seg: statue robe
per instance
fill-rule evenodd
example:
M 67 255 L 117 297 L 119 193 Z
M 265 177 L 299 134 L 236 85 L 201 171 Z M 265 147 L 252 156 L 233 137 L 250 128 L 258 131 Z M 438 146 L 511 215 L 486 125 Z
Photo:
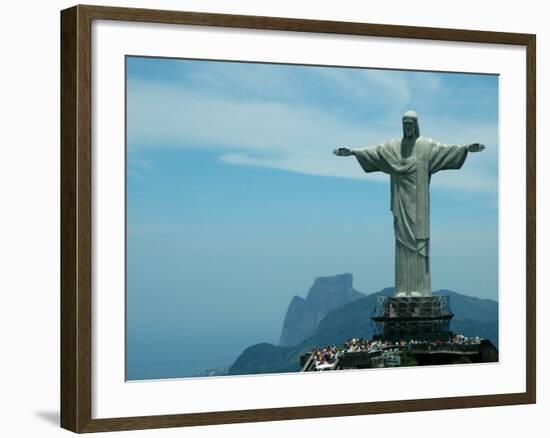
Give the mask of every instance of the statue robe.
M 441 170 L 461 168 L 467 156 L 467 147 L 445 145 L 428 138 L 418 137 L 409 157 L 403 158 L 401 154 L 401 140 L 397 139 L 372 147 L 355 150 L 355 156 L 365 172 L 381 171 L 390 175 L 391 183 L 391 210 L 393 214 L 396 245 L 395 260 L 395 286 L 396 296 L 431 296 L 431 286 L 429 256 L 429 186 L 431 175 Z

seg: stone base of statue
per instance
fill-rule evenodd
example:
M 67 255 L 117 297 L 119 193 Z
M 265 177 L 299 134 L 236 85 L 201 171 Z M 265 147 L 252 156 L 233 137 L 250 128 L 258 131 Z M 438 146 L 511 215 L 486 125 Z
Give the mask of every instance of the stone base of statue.
M 375 338 L 388 341 L 413 340 L 423 341 L 448 340 L 453 336 L 449 328 L 450 321 L 454 315 L 451 311 L 449 306 L 450 296 L 416 296 L 378 297 L 372 318 L 374 324 Z

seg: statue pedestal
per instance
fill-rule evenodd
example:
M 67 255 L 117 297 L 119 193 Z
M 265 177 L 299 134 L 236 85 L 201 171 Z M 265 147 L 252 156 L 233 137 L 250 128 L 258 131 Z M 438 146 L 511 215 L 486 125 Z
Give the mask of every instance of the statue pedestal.
M 450 321 L 454 315 L 451 311 L 449 306 L 450 296 L 429 296 L 425 297 L 413 296 L 395 296 L 393 297 L 379 297 L 372 317 L 376 338 L 391 341 L 409 340 L 428 341 L 440 340 L 444 341 L 451 338 L 452 334 L 449 328 Z

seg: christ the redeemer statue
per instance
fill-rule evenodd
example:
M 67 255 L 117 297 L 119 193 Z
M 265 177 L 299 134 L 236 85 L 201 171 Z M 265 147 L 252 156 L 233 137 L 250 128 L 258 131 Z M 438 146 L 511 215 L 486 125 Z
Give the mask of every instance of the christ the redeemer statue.
M 486 147 L 478 143 L 466 145 L 445 145 L 428 138 L 420 136 L 417 114 L 413 111 L 407 111 L 403 117 L 403 138 L 391 140 L 376 146 L 360 149 L 351 149 L 344 147 L 333 150 L 336 156 L 349 156 L 354 155 L 366 173 L 380 171 L 390 175 L 391 189 L 391 210 L 394 217 L 395 247 L 395 296 L 431 296 L 429 214 L 429 187 L 431 175 L 441 170 L 460 169 L 465 161 L 468 152 L 480 152 Z

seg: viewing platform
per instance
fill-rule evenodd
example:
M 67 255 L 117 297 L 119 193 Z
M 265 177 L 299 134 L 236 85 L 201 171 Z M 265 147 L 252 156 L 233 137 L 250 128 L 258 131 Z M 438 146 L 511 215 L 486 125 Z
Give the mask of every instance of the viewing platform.
M 352 339 L 342 346 L 332 346 L 317 350 L 301 355 L 301 372 L 393 367 L 402 366 L 413 366 L 472 363 L 498 362 L 498 351 L 490 340 L 477 338 L 468 338 L 457 334 L 451 341 L 418 341 L 414 340 L 395 342 L 372 340 L 358 340 Z

